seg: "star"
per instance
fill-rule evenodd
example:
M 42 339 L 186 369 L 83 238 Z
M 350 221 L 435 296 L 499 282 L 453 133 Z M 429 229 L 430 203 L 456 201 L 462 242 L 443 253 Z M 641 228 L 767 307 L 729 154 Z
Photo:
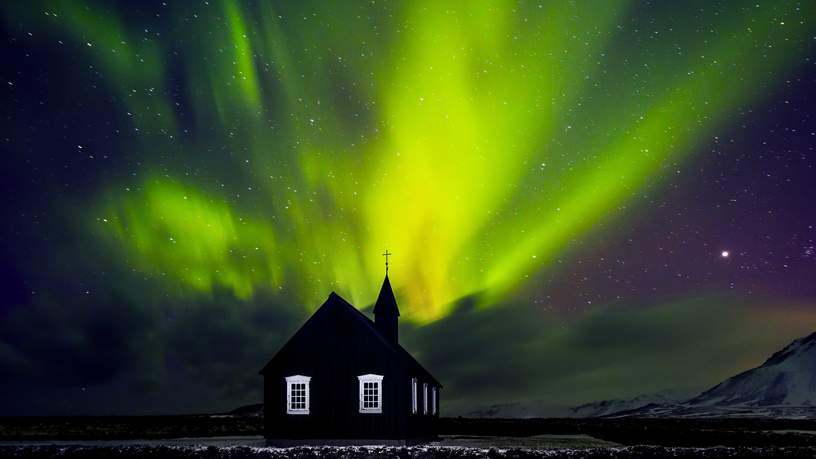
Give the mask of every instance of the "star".
M 721 258 L 728 258 L 730 256 L 730 252 L 726 250 L 723 250 L 720 255 L 721 255 Z

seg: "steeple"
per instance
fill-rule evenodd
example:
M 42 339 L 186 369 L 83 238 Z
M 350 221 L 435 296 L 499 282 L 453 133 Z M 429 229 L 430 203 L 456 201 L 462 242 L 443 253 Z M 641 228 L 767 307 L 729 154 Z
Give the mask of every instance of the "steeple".
M 375 326 L 382 336 L 390 342 L 394 344 L 398 344 L 398 318 L 400 314 L 387 272 L 373 310 L 375 317 Z M 386 251 L 386 271 L 388 268 L 387 257 L 392 254 Z

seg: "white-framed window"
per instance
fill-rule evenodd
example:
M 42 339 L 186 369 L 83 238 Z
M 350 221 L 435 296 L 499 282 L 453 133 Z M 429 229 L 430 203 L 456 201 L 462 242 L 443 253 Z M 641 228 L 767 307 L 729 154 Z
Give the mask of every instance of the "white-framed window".
M 427 383 L 423 383 L 423 414 L 428 414 L 428 385 Z
M 431 390 L 431 406 L 432 414 L 436 416 L 437 410 L 437 387 L 433 386 Z
M 411 378 L 411 404 L 412 414 L 417 414 L 418 410 L 418 383 L 417 378 Z
M 287 397 L 287 414 L 300 415 L 304 415 L 309 414 L 309 389 L 311 376 L 295 375 L 286 377 Z
M 359 413 L 382 413 L 382 385 L 383 375 L 367 374 L 358 376 L 359 384 Z

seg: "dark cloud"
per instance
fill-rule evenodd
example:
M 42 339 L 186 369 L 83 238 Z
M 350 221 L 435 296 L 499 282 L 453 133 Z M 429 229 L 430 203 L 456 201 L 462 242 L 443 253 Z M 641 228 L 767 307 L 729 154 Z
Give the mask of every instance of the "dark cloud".
M 481 309 L 475 296 L 461 300 L 449 317 L 421 327 L 403 323 L 402 341 L 445 385 L 446 413 L 461 414 L 491 403 L 532 401 L 562 415 L 562 408 L 593 400 L 629 396 L 671 388 L 686 390 L 700 389 L 734 373 L 760 363 L 773 350 L 809 331 L 808 308 L 788 306 L 769 307 L 768 303 L 755 300 L 738 301 L 713 294 L 654 305 L 608 305 L 577 316 L 567 316 L 522 302 Z M 218 411 L 261 400 L 261 379 L 256 373 L 308 316 L 301 305 L 263 291 L 248 302 L 224 292 L 196 299 L 141 305 L 116 295 L 102 295 L 94 300 L 68 305 L 53 296 L 15 307 L 0 326 L 0 372 L 16 376 L 3 387 L 4 414 L 65 414 L 156 413 Z
M 701 389 L 752 365 L 758 365 L 774 350 L 811 330 L 810 322 L 800 320 L 810 315 L 804 307 L 781 306 L 772 313 L 767 313 L 768 304 L 757 300 L 739 300 L 717 295 L 704 295 L 656 305 L 614 305 L 599 307 L 578 317 L 566 317 L 532 305 L 520 303 L 487 309 L 475 308 L 476 298 L 467 298 L 461 301 L 454 314 L 426 327 L 406 329 L 403 335 L 406 346 L 416 352 L 444 383 L 449 413 L 458 414 L 493 403 L 535 401 L 551 408 L 551 414 L 563 414 L 562 409 L 589 401 L 630 396 L 670 389 L 689 391 Z
M 0 325 L 0 372 L 15 377 L 5 382 L 3 414 L 12 414 L 15 406 L 23 413 L 108 413 L 172 412 L 173 407 L 197 411 L 226 409 L 234 404 L 255 402 L 261 399 L 261 378 L 256 373 L 305 318 L 303 308 L 263 292 L 249 302 L 220 294 L 178 305 L 139 304 L 118 296 L 96 295 L 81 303 L 66 304 L 58 298 L 38 298 L 29 304 L 14 307 Z M 194 402 L 191 394 L 198 394 L 203 397 Z M 42 402 L 52 399 L 56 404 Z M 167 306 L 179 306 L 173 311 Z
M 197 302 L 176 313 L 169 324 L 167 345 L 181 366 L 196 378 L 207 381 L 222 391 L 223 395 L 230 398 L 261 398 L 261 384 L 258 372 L 278 349 L 307 317 L 304 309 L 295 303 L 262 294 L 249 303 L 225 294 L 204 302 Z
M 16 375 L 18 380 L 41 381 L 47 380 L 57 385 L 84 385 L 105 383 L 127 368 L 141 369 L 146 362 L 151 340 L 155 340 L 155 330 L 158 318 L 153 310 L 139 307 L 120 297 L 108 297 L 67 304 L 58 298 L 41 295 L 29 304 L 20 306 L 9 312 L 0 326 L 0 339 L 12 357 L 1 364 Z

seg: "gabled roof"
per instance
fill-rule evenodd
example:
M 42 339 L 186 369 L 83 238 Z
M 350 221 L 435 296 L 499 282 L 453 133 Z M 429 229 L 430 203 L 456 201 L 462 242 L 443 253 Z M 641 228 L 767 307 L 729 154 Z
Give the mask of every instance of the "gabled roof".
M 396 301 L 387 273 L 386 275 L 374 307 L 372 312 L 376 315 L 383 314 L 383 316 L 400 316 L 399 310 Z
M 374 322 L 367 317 L 335 292 L 331 292 L 328 298 L 321 306 L 281 348 L 271 360 L 260 370 L 259 374 L 263 374 L 272 366 L 279 356 L 283 354 L 298 341 L 298 337 L 309 327 L 310 323 L 320 316 L 334 312 L 339 313 L 352 321 L 360 332 L 369 334 L 386 350 L 394 353 L 395 357 L 401 359 L 406 366 L 415 368 L 422 374 L 436 385 L 443 387 L 411 354 L 398 344 L 391 344 L 376 328 Z

